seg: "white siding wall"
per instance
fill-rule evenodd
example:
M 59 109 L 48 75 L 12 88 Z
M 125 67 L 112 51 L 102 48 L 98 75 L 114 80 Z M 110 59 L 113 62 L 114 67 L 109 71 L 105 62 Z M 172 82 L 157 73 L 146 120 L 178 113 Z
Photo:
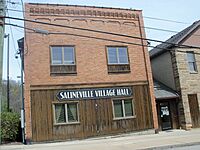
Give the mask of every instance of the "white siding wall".
M 157 80 L 163 83 L 169 87 L 175 90 L 176 90 L 175 85 L 173 71 L 171 59 L 171 56 L 169 52 L 167 52 L 163 54 L 158 57 L 155 58 L 151 60 L 151 68 L 152 66 L 153 77 Z

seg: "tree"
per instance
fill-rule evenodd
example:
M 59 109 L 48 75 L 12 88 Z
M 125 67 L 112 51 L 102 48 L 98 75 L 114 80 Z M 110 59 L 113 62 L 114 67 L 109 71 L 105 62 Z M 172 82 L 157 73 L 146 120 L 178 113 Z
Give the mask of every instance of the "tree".
M 12 112 L 1 112 L 0 119 L 1 119 L 1 123 L 0 134 L 1 141 L 6 142 L 15 141 L 17 139 L 19 132 L 20 117 L 19 114 Z
M 9 93 L 10 97 L 10 110 L 17 113 L 20 113 L 21 105 L 21 100 L 20 95 L 21 97 L 20 90 L 20 84 L 19 80 L 18 82 L 14 80 L 10 80 L 10 89 Z M 3 80 L 2 85 L 2 96 L 1 107 L 2 111 L 6 111 L 7 103 L 7 87 L 6 82 L 7 84 L 6 80 Z
M 10 89 L 9 93 L 10 101 L 10 111 L 7 110 L 7 82 L 4 80 L 3 79 L 2 86 L 2 99 L 1 103 L 0 122 L 1 126 L 0 131 L 0 144 L 2 140 L 2 142 L 6 142 L 15 141 L 16 139 L 19 140 L 20 130 L 20 110 L 21 106 L 20 91 L 20 83 L 13 80 L 10 80 Z

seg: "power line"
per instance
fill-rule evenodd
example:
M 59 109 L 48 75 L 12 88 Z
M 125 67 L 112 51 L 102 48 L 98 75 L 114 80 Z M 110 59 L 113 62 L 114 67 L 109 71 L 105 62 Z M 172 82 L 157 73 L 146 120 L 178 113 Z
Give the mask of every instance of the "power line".
M 78 36 L 79 37 L 90 38 L 99 40 L 103 40 L 108 41 L 120 43 L 133 45 L 142 46 L 146 47 L 155 48 L 168 51 L 175 51 L 172 49 L 158 47 L 147 45 L 137 43 L 129 42 L 118 40 L 108 39 L 97 37 L 86 35 L 76 34 L 72 33 L 68 33 L 54 32 L 49 32 L 48 34 L 52 35 L 56 34 L 63 35 Z M 28 33 L 32 33 L 38 34 L 38 32 L 36 33 L 37 29 L 35 29 L 24 27 L 14 24 L 5 23 L 5 25 L 9 25 L 14 26 L 21 28 L 23 28 L 34 32 L 30 32 Z M 178 50 L 175 50 L 181 52 L 186 53 L 186 52 Z M 194 53 L 200 55 L 200 53 L 196 53 L 196 52 Z
M 23 18 L 25 18 L 25 13 L 23 0 L 21 0 L 22 10 L 23 14 Z M 26 47 L 26 53 L 28 53 L 28 45 L 26 39 L 26 34 L 24 34 L 24 36 Z M 24 22 L 24 27 L 25 25 L 25 20 Z M 25 53 L 24 54 L 25 56 Z
M 162 21 L 174 23 L 183 24 L 191 24 L 187 22 L 184 22 L 173 20 L 166 19 L 153 17 L 145 16 L 142 17 L 144 18 L 154 20 Z
M 120 36 L 130 38 L 145 40 L 155 42 L 163 43 L 175 46 L 181 47 L 192 48 L 196 48 L 200 49 L 200 47 L 193 46 L 180 44 L 177 44 L 169 42 L 152 39 L 148 38 L 144 38 L 140 37 L 132 36 L 124 34 L 122 34 L 111 32 L 104 31 L 91 29 L 83 28 L 79 27 L 75 27 L 66 25 L 62 25 L 53 23 L 50 23 L 38 21 L 27 19 L 18 18 L 14 17 L 10 17 L 6 16 L 5 18 L 9 18 L 11 19 L 25 21 L 35 23 L 47 25 L 59 27 L 74 29 L 79 30 L 94 32 L 99 33 L 111 35 Z
M 17 53 L 17 49 L 16 48 L 14 36 L 13 31 L 11 26 L 10 25 L 10 30 L 13 44 L 15 52 L 16 53 Z M 20 65 L 18 59 L 17 62 L 18 66 L 20 69 Z M 7 10 L 7 12 L 9 16 L 9 12 Z M 8 19 L 8 20 L 10 24 L 10 19 Z M 6 7 L 7 7 L 7 6 L 6 5 Z
M 143 16 L 143 18 L 154 20 L 168 22 L 182 24 L 191 24 L 189 22 L 185 22 L 173 20 L 160 18 L 147 16 Z M 29 14 L 29 11 L 24 11 L 13 9 L 7 9 L 11 11 L 22 12 L 28 12 Z
M 12 37 L 13 42 L 15 41 L 14 38 L 12 28 L 10 25 L 10 29 Z M 13 44 L 14 46 L 15 51 L 16 49 L 15 43 Z M 7 12 L 9 16 L 9 12 L 7 10 Z M 10 19 L 8 19 L 8 20 L 10 24 Z
M 159 31 L 172 33 L 176 33 L 176 34 L 180 32 L 178 31 L 172 30 L 159 28 L 153 27 L 143 26 L 139 26 L 135 25 L 135 27 L 145 28 L 146 29 Z M 151 19 L 149 18 L 156 20 L 160 20 L 165 21 L 172 22 L 176 23 L 175 22 L 177 23 L 188 24 L 190 24 L 185 22 L 176 21 L 165 19 L 150 17 L 143 17 L 146 18 Z M 11 11 L 21 12 L 26 13 L 24 12 L 31 13 L 27 11 L 23 11 L 12 9 L 7 9 Z M 193 34 L 193 36 L 200 36 L 200 35 L 196 34 Z
M 13 28 L 16 29 L 18 32 L 23 33 L 24 33 L 24 30 L 22 28 L 21 30 L 16 27 Z
M 25 11 L 14 9 L 9 9 L 11 8 L 7 9 L 7 10 L 17 12 L 21 12 L 19 13 L 23 12 L 21 13 L 26 12 L 27 12 L 29 11 Z
M 180 33 L 177 31 L 171 30 L 159 28 L 150 27 L 144 26 L 139 26 L 142 28 L 146 28 L 146 29 L 160 31 L 174 33 Z M 25 13 L 23 12 L 31 13 L 27 11 L 23 11 L 12 9 L 7 9 L 11 11 L 21 12 Z M 200 36 L 200 35 L 192 34 L 195 36 Z M 159 20 L 166 20 L 164 19 L 156 19 Z M 136 25 L 135 25 L 135 27 L 140 27 Z M 149 18 L 151 17 L 146 17 Z M 152 16 L 151 18 L 153 18 Z M 174 20 L 174 22 L 175 22 L 175 21 Z M 178 21 L 177 20 L 177 22 L 178 22 Z
M 8 3 L 15 5 L 22 5 L 18 2 L 10 1 L 5 1 Z
M 26 18 L 24 17 L 25 15 L 24 7 L 23 0 L 21 0 L 22 10 L 23 14 L 23 18 Z

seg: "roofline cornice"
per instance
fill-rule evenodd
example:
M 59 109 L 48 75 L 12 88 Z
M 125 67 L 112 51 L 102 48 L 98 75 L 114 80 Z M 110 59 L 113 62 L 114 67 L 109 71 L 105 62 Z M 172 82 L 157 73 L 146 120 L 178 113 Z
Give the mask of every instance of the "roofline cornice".
M 37 5 L 41 5 L 45 6 L 43 5 L 50 6 L 63 6 L 76 7 L 89 8 L 93 8 L 108 9 L 119 10 L 134 11 L 142 12 L 142 10 L 138 9 L 133 9 L 129 8 L 131 9 L 126 8 L 108 7 L 93 6 L 81 5 L 76 5 L 62 4 L 58 4 L 44 3 L 26 3 L 24 4 L 39 6 Z

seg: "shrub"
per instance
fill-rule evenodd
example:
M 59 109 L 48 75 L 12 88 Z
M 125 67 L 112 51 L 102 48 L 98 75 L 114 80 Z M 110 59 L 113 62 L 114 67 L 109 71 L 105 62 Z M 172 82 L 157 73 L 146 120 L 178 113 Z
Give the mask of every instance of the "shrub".
M 17 137 L 18 132 L 20 123 L 20 118 L 19 114 L 11 112 L 2 112 L 1 115 L 1 123 L 0 134 L 2 141 L 15 141 Z

